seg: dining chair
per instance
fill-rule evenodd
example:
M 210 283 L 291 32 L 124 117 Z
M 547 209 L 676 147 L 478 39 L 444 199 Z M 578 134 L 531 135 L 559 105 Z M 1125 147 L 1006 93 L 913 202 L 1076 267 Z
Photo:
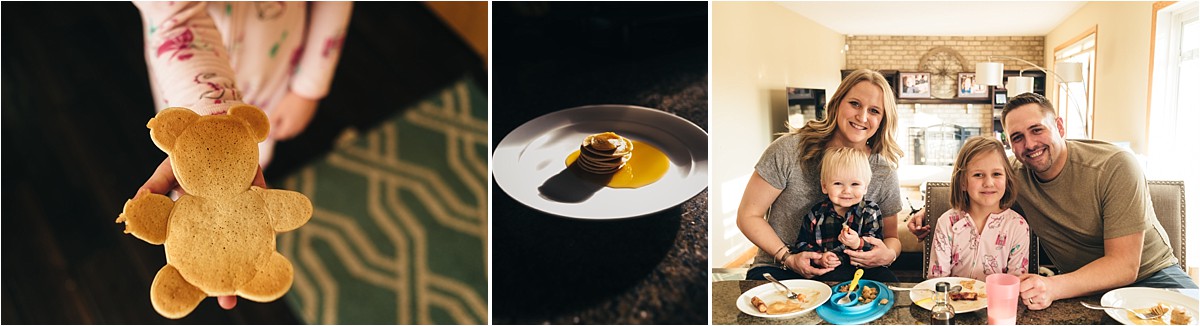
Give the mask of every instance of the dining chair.
M 1148 180 L 1151 198 L 1156 216 L 1166 233 L 1174 255 L 1180 261 L 1180 265 L 1186 268 L 1186 219 L 1186 211 L 1184 185 L 1183 181 Z

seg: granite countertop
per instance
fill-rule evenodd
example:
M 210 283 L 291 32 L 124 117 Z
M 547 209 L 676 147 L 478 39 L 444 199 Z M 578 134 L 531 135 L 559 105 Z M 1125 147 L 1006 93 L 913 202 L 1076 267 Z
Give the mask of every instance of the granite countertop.
M 706 189 L 677 206 L 650 215 L 616 220 L 585 220 L 557 217 L 526 207 L 509 196 L 493 180 L 491 194 L 492 224 L 492 324 L 706 324 L 708 319 L 708 194 Z M 493 8 L 492 146 L 522 124 L 547 113 L 579 106 L 599 104 L 626 104 L 658 109 L 692 122 L 707 132 L 707 7 L 705 3 L 673 3 L 648 6 L 638 3 L 496 3 Z
M 721 281 L 712 283 L 712 324 L 792 325 L 803 324 L 829 324 L 812 311 L 795 318 L 785 319 L 770 319 L 751 316 L 743 313 L 736 307 L 736 300 L 744 292 L 767 281 L 744 280 L 746 281 Z M 1077 325 L 1120 324 L 1104 312 L 1083 307 L 1079 302 L 1099 303 L 1102 294 L 1055 301 L 1048 309 L 1036 311 L 1027 309 L 1022 302 L 1017 307 L 1017 324 L 1048 324 Z M 869 323 L 880 325 L 928 324 L 931 317 L 929 311 L 914 305 L 906 292 L 897 291 L 895 306 L 881 317 Z M 972 312 L 958 314 L 955 319 L 956 324 L 973 324 L 980 325 L 987 324 L 986 308 Z M 916 283 L 885 283 L 892 286 L 911 287 Z

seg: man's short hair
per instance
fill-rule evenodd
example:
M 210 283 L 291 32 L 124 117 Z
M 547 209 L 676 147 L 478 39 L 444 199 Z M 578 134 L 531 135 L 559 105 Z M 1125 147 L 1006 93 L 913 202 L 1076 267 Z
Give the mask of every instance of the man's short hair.
M 1057 113 L 1054 108 L 1052 103 L 1048 99 L 1041 95 L 1036 93 L 1023 93 L 1009 99 L 1002 111 L 1001 122 L 1006 123 L 1007 115 L 1013 110 L 1027 104 L 1038 104 L 1044 116 L 1057 117 Z

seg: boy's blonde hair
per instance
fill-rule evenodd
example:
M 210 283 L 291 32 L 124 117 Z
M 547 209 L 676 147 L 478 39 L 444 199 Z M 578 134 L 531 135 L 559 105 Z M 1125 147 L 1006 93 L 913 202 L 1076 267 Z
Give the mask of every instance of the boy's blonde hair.
M 966 211 L 970 205 L 969 195 L 961 188 L 965 186 L 966 166 L 969 162 L 977 157 L 990 152 L 999 153 L 1005 171 L 1006 187 L 1005 192 L 1000 201 L 999 205 L 1001 209 L 1009 209 L 1017 199 L 1017 189 L 1013 179 L 1013 170 L 1008 160 L 1002 143 L 996 139 L 984 136 L 978 136 L 968 139 L 961 148 L 955 161 L 951 183 L 951 205 L 958 210 Z
M 822 185 L 837 173 L 844 172 L 853 173 L 863 178 L 864 182 L 869 184 L 872 174 L 869 158 L 867 153 L 848 147 L 840 147 L 826 150 L 821 162 L 821 169 L 820 176 Z
M 834 93 L 830 101 L 826 106 L 826 117 L 822 120 L 809 120 L 800 128 L 789 125 L 789 134 L 798 134 L 800 138 L 799 146 L 801 161 L 807 161 L 820 157 L 829 141 L 833 138 L 837 128 L 837 120 L 840 114 L 839 107 L 846 97 L 850 89 L 862 82 L 868 82 L 881 89 L 884 100 L 880 125 L 875 134 L 868 139 L 867 144 L 872 154 L 877 153 L 894 168 L 898 168 L 900 158 L 905 155 L 895 139 L 898 117 L 895 98 L 891 85 L 883 75 L 873 70 L 865 69 L 859 69 L 846 76 Z

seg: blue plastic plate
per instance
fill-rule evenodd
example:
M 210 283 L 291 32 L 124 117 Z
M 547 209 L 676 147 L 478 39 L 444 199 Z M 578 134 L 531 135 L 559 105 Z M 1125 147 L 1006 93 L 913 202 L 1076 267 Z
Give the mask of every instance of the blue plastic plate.
M 836 304 L 833 300 L 829 300 L 816 309 L 817 315 L 829 323 L 846 325 L 851 324 L 864 324 L 875 320 L 881 317 L 895 305 L 895 297 L 894 292 L 885 285 L 879 282 L 868 280 L 859 280 L 859 287 L 866 285 L 874 288 L 878 288 L 880 292 L 875 301 L 871 303 L 875 307 L 858 312 L 849 312 L 835 306 Z M 831 287 L 835 293 L 841 285 L 850 283 L 847 281 Z M 878 302 L 883 299 L 888 299 L 887 304 L 879 304 Z

